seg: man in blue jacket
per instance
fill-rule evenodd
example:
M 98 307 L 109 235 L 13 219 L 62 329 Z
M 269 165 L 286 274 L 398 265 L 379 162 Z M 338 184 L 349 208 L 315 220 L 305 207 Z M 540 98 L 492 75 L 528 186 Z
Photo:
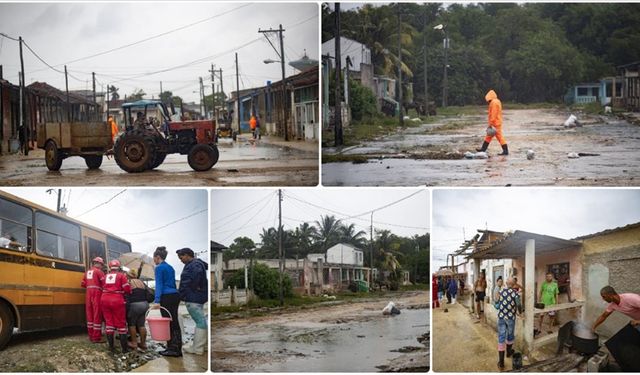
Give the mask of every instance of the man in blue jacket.
M 170 341 L 168 341 L 166 350 L 159 353 L 164 356 L 182 357 L 182 337 L 181 330 L 178 319 L 178 307 L 180 302 L 180 298 L 175 283 L 175 269 L 165 261 L 168 253 L 165 246 L 161 246 L 156 249 L 153 255 L 154 263 L 156 264 L 155 273 L 155 303 L 168 310 L 171 315 L 170 332 Z M 163 308 L 161 311 L 162 316 L 169 317 L 168 313 Z M 153 308 L 157 308 L 156 304 Z
M 179 289 L 180 299 L 185 302 L 188 311 L 196 325 L 195 333 L 193 342 L 183 348 L 184 352 L 200 355 L 207 353 L 206 347 L 208 334 L 207 321 L 205 315 L 204 306 L 208 299 L 208 283 L 206 275 L 208 267 L 207 263 L 200 259 L 196 259 L 193 251 L 189 248 L 183 248 L 176 251 L 179 258 L 185 265 L 180 278 L 180 284 Z

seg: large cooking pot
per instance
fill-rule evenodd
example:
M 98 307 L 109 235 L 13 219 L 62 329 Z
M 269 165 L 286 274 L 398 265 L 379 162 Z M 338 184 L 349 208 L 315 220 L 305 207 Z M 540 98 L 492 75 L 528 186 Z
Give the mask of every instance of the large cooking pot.
M 594 332 L 586 325 L 582 323 L 574 321 L 571 334 L 572 342 L 572 347 L 577 351 L 584 354 L 594 354 L 598 351 L 599 347 L 599 336 Z

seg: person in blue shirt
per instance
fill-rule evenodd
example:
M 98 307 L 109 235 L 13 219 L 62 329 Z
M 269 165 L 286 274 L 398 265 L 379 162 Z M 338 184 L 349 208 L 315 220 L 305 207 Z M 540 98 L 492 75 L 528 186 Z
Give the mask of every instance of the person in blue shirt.
M 458 280 L 453 277 L 452 278 L 451 277 L 447 286 L 447 292 L 448 290 L 450 297 L 451 295 L 451 299 L 450 303 L 455 304 L 456 300 L 456 296 L 458 292 Z
M 194 338 L 192 343 L 184 346 L 183 351 L 187 353 L 202 355 L 207 353 L 206 346 L 208 338 L 208 329 L 204 306 L 208 299 L 207 263 L 199 259 L 195 258 L 194 252 L 189 248 L 183 248 L 176 251 L 179 258 L 185 266 L 180 277 L 180 281 L 179 292 L 181 300 L 184 301 L 188 312 L 196 324 Z
M 164 356 L 182 357 L 182 337 L 181 330 L 178 319 L 178 308 L 180 301 L 179 293 L 176 287 L 175 278 L 175 269 L 165 261 L 167 254 L 166 247 L 162 246 L 156 249 L 153 255 L 154 263 L 156 264 L 155 273 L 155 298 L 154 303 L 158 304 L 168 310 L 161 309 L 161 313 L 163 317 L 169 317 L 169 312 L 171 317 L 170 330 L 171 337 L 167 344 L 167 349 L 159 353 Z

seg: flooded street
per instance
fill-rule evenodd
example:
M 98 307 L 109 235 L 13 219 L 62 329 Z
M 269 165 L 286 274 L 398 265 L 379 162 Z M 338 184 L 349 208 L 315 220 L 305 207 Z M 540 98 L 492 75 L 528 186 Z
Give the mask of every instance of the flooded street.
M 207 368 L 207 355 L 194 355 L 186 354 L 181 358 L 164 358 L 158 353 L 165 349 L 160 343 L 153 341 L 149 335 L 147 343 L 148 347 L 147 351 L 131 351 L 125 354 L 120 353 L 120 345 L 116 342 L 116 355 L 111 354 L 108 349 L 107 343 L 94 344 L 89 341 L 84 327 L 48 331 L 31 332 L 14 335 L 8 345 L 0 354 L 0 372 L 127 372 L 131 371 L 140 372 L 205 372 Z M 183 339 L 185 343 L 193 339 L 195 324 L 187 312 L 185 306 L 181 305 L 179 310 L 183 331 Z M 160 313 L 151 311 L 152 316 Z
M 567 112 L 549 109 L 506 110 L 504 112 L 504 133 L 508 143 L 510 153 L 509 157 L 495 156 L 502 150 L 494 139 L 489 148 L 490 159 L 464 159 L 463 154 L 467 151 L 475 152 L 475 148 L 481 145 L 486 125 L 484 116 L 465 115 L 434 124 L 426 124 L 399 131 L 392 135 L 343 149 L 339 154 L 346 157 L 366 156 L 367 162 L 355 164 L 348 161 L 322 164 L 322 181 L 324 186 L 468 186 L 472 185 L 489 186 L 582 186 L 599 185 L 634 186 L 640 183 L 640 126 L 612 117 L 591 116 L 581 119 L 585 126 L 566 130 L 562 125 L 567 116 Z M 566 156 L 571 152 L 600 154 L 571 159 Z M 536 157 L 532 160 L 527 160 L 526 150 L 533 150 Z M 335 154 L 336 150 L 327 148 L 324 153 Z
M 0 176 L 5 186 L 40 185 L 63 186 L 147 186 L 230 186 L 259 184 L 263 186 L 277 185 L 282 186 L 294 185 L 305 186 L 314 186 L 318 184 L 318 162 L 317 143 L 295 141 L 287 143 L 265 137 L 256 145 L 241 137 L 237 142 L 232 142 L 228 139 L 222 139 L 218 145 L 220 155 L 218 163 L 208 172 L 194 172 L 187 163 L 187 155 L 169 154 L 163 164 L 154 170 L 141 173 L 128 173 L 120 169 L 113 159 L 104 158 L 101 168 L 97 170 L 88 170 L 82 157 L 71 157 L 63 161 L 61 171 L 51 172 L 45 166 L 43 150 L 34 150 L 26 157 L 19 155 L 8 155 L 0 158 Z
M 227 320 L 213 323 L 212 338 L 213 344 L 212 371 L 318 372 L 374 372 L 394 359 L 400 357 L 418 367 L 418 363 L 427 368 L 429 363 L 428 352 L 417 342 L 417 337 L 429 331 L 429 314 L 426 292 L 408 292 L 382 298 L 313 308 L 295 312 L 256 318 Z M 391 299 L 400 307 L 402 314 L 395 316 L 383 316 L 380 311 Z M 403 348 L 413 354 L 408 356 L 397 351 Z

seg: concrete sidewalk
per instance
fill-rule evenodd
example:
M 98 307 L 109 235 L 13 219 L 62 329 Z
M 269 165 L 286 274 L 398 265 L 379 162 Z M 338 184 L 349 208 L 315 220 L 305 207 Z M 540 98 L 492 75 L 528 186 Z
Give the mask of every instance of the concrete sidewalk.
M 270 135 L 271 136 L 267 136 L 263 135 L 258 142 L 258 146 L 261 143 L 270 145 L 278 147 L 289 147 L 301 151 L 317 154 L 319 154 L 319 141 L 308 141 L 296 140 L 284 141 L 284 138 Z M 251 134 L 247 133 L 242 133 L 244 134 L 238 136 L 237 141 L 240 142 L 249 142 L 253 141 Z

